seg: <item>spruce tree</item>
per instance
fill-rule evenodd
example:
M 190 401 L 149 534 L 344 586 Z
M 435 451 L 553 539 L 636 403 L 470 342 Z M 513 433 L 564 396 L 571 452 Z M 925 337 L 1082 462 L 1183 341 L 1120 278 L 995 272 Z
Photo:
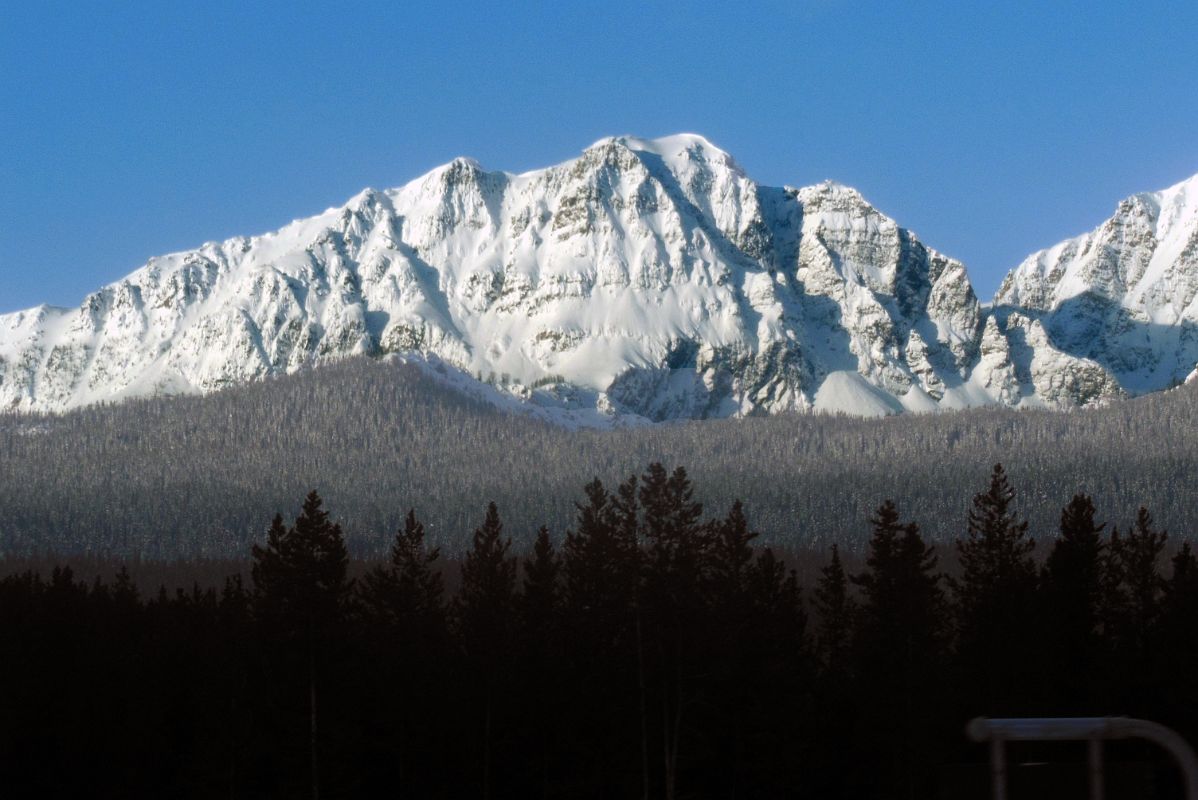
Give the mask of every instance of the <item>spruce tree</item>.
M 561 559 L 553 546 L 547 527 L 542 526 L 538 531 L 534 544 L 532 557 L 524 559 L 522 590 L 517 599 L 520 650 L 522 656 L 532 669 L 541 670 L 549 668 L 545 661 L 550 660 L 550 649 L 557 642 L 561 608 L 561 587 L 560 583 Z
M 859 772 L 854 765 L 859 763 L 858 700 L 855 677 L 857 665 L 852 649 L 859 612 L 849 577 L 843 565 L 838 545 L 833 543 L 829 561 L 822 569 L 814 591 L 813 606 L 816 615 L 815 648 L 818 671 L 812 716 L 818 721 L 810 735 L 811 756 L 808 760 L 813 766 L 807 782 L 813 794 L 831 797 L 845 796 L 847 786 L 855 786 Z
M 1095 629 L 1102 590 L 1102 566 L 1105 547 L 1101 535 L 1106 524 L 1096 523 L 1094 506 L 1090 496 L 1078 493 L 1061 512 L 1059 535 L 1046 559 L 1043 575 L 1043 586 L 1046 598 L 1058 621 L 1067 626 L 1055 632 L 1072 640 L 1091 637 Z
M 350 598 L 351 584 L 347 577 L 348 554 L 340 526 L 331 522 L 318 494 L 314 490 L 306 497 L 300 514 L 291 528 L 284 528 L 281 515 L 276 515 L 269 531 L 265 548 L 254 544 L 252 574 L 254 586 L 254 612 L 260 624 L 265 626 L 267 636 L 281 641 L 283 648 L 297 643 L 304 653 L 308 702 L 308 741 L 311 795 L 316 800 L 320 790 L 318 689 L 322 667 L 327 666 L 329 654 L 337 651 L 335 643 L 340 637 Z
M 331 522 L 318 494 L 313 490 L 305 499 L 301 512 L 292 527 L 285 529 L 281 515 L 276 515 L 269 530 L 265 547 L 253 545 L 251 574 L 254 581 L 255 612 L 304 635 L 315 635 L 337 628 L 348 601 L 351 584 L 347 578 L 348 554 L 340 526 Z
M 1183 735 L 1192 736 L 1198 734 L 1198 689 L 1193 678 L 1198 672 L 1198 638 L 1193 635 L 1194 621 L 1198 619 L 1198 561 L 1189 542 L 1184 542 L 1172 560 L 1172 572 L 1165 589 L 1160 626 L 1160 647 L 1159 660 L 1163 667 L 1161 678 L 1163 695 L 1168 698 L 1168 715 L 1161 720 L 1178 728 Z
M 631 630 L 630 643 L 636 659 L 628 659 L 630 665 L 635 664 L 641 784 L 642 800 L 648 800 L 650 792 L 649 742 L 648 737 L 648 671 L 646 657 L 644 598 L 643 586 L 644 554 L 639 497 L 639 478 L 630 474 L 617 488 L 611 499 L 611 521 L 619 551 L 622 555 L 621 585 L 628 599 L 626 619 Z
M 544 638 L 552 636 L 560 597 L 559 574 L 561 570 L 561 561 L 554 548 L 547 527 L 542 526 L 538 531 L 533 548 L 533 556 L 524 561 L 523 591 L 520 597 L 521 623 L 529 633 Z
M 716 760 L 705 783 L 718 786 L 714 778 L 726 779 L 724 797 L 783 797 L 808 780 L 811 761 L 810 720 L 814 717 L 813 687 L 816 677 L 809 639 L 808 618 L 797 576 L 769 547 L 761 549 L 744 572 L 745 613 L 738 636 L 724 638 L 739 648 L 734 661 L 735 671 L 728 676 L 730 688 L 715 693 L 716 697 L 733 703 L 726 718 L 735 724 L 732 753 L 722 748 L 715 750 Z M 733 770 L 722 764 L 730 754 Z
M 678 591 L 683 583 L 693 586 L 699 582 L 709 543 L 707 532 L 699 523 L 702 513 L 702 504 L 693 500 L 693 487 L 685 470 L 680 466 L 670 473 L 659 463 L 653 463 L 648 467 L 640 482 L 639 499 L 643 514 L 643 538 L 647 547 L 649 573 L 655 580 L 671 582 L 669 591 Z
M 597 477 L 584 487 L 585 501 L 576 504 L 575 526 L 566 535 L 562 550 L 562 616 L 572 634 L 564 639 L 564 655 L 572 679 L 590 688 L 578 701 L 574 713 L 579 722 L 571 727 L 570 751 L 580 763 L 576 769 L 583 774 L 614 777 L 622 765 L 625 750 L 614 743 L 631 736 L 630 728 L 638 720 L 641 691 L 637 658 L 636 603 L 639 582 L 637 540 L 639 511 L 634 477 L 611 493 Z M 618 793 L 620 789 L 597 784 L 589 787 L 598 793 Z M 638 686 L 637 693 L 630 698 L 628 686 Z
M 753 771 L 747 767 L 750 751 L 756 749 L 752 727 L 757 686 L 773 677 L 765 674 L 767 665 L 776 666 L 773 650 L 780 642 L 781 625 L 775 626 L 790 598 L 785 567 L 767 550 L 755 566 L 751 542 L 757 535 L 749 526 L 740 501 L 735 501 L 725 517 L 708 523 L 711 546 L 706 591 L 711 608 L 711 633 L 723 646 L 709 650 L 713 727 L 721 732 L 710 747 L 728 760 L 719 776 L 728 783 L 711 785 L 709 789 L 735 796 L 744 794 Z
M 704 633 L 705 591 L 711 541 L 710 528 L 701 524 L 702 505 L 693 498 L 693 487 L 685 469 L 678 467 L 671 474 L 659 463 L 652 463 L 641 478 L 637 495 L 642 513 L 640 538 L 645 544 L 643 605 L 646 643 L 652 643 L 648 650 L 656 657 L 656 669 L 661 685 L 658 710 L 663 742 L 664 793 L 667 800 L 674 800 L 678 790 L 678 769 L 686 710 L 699 690 L 693 675 L 698 669 L 695 650 L 711 643 Z
M 1042 651 L 1052 689 L 1048 693 L 1056 705 L 1053 713 L 1074 714 L 1087 713 L 1087 697 L 1094 691 L 1099 643 L 1098 633 L 1103 593 L 1105 547 L 1102 536 L 1104 525 L 1096 522 L 1094 505 L 1090 497 L 1079 493 L 1062 509 L 1058 536 L 1045 563 L 1041 580 Z
M 551 768 L 558 762 L 553 756 L 560 737 L 562 700 L 561 693 L 561 677 L 564 671 L 559 652 L 561 634 L 560 581 L 561 562 L 554 548 L 547 527 L 540 527 L 534 542 L 533 555 L 523 561 L 523 590 L 518 599 L 518 682 L 521 712 L 518 718 L 526 753 L 531 759 L 536 753 L 535 779 L 530 774 L 527 783 L 539 782 L 542 796 L 548 795 L 551 783 Z
M 414 509 L 410 509 L 405 519 L 404 527 L 397 532 L 391 548 L 389 564 L 372 569 L 363 580 L 362 597 L 370 613 L 410 635 L 428 634 L 427 628 L 438 626 L 443 608 L 443 578 L 437 566 L 440 555 L 440 547 L 428 548 L 425 543 L 425 528 L 417 517 Z
M 755 620 L 769 620 L 764 627 L 774 632 L 781 632 L 793 647 L 800 648 L 806 645 L 808 621 L 796 572 L 775 555 L 772 549 L 767 547 L 761 550 L 754 561 L 746 569 L 744 586 L 749 608 Z
M 1166 601 L 1165 606 L 1168 613 L 1182 619 L 1198 619 L 1198 560 L 1188 541 L 1183 543 L 1171 561 L 1172 569 L 1171 576 L 1165 588 Z
M 359 701 L 377 703 L 385 712 L 387 726 L 364 732 L 363 753 L 378 783 L 397 787 L 405 793 L 418 793 L 426 785 L 421 784 L 421 766 L 441 743 L 437 739 L 443 707 L 431 696 L 442 679 L 448 648 L 442 575 L 438 567 L 440 549 L 427 546 L 424 526 L 411 508 L 394 538 L 388 562 L 371 570 L 363 578 L 360 594 L 364 624 L 371 633 L 364 645 L 369 655 L 370 669 L 360 676 Z
M 917 662 L 936 658 L 945 633 L 945 616 L 943 592 L 940 587 L 941 576 L 936 573 L 937 558 L 933 547 L 925 543 L 914 523 L 902 523 L 894 503 L 888 500 L 876 513 L 871 522 L 873 528 L 865 571 L 851 579 L 861 590 L 863 601 L 860 609 L 857 640 L 871 656 L 891 658 L 890 671 L 894 672 L 894 659 L 908 671 L 919 668 Z M 876 662 L 876 658 L 866 655 L 865 661 Z
M 501 689 L 507 681 L 514 623 L 517 560 L 509 554 L 511 539 L 502 537 L 503 527 L 495 502 L 490 502 L 482 525 L 473 532 L 471 549 L 467 553 L 461 569 L 461 586 L 455 601 L 455 615 L 474 683 L 480 689 L 479 714 L 482 725 L 481 783 L 484 800 L 492 797 L 493 785 L 495 715 Z
M 938 704 L 943 666 L 942 649 L 945 639 L 945 610 L 934 548 L 924 542 L 915 523 L 903 523 L 893 502 L 887 501 L 874 514 L 865 571 L 851 579 L 860 588 L 862 599 L 854 647 L 866 725 L 882 766 L 881 781 L 908 796 L 930 792 L 927 780 L 932 771 L 934 752 L 928 711 Z
M 611 496 L 601 482 L 597 478 L 585 486 L 586 502 L 577 504 L 576 526 L 566 534 L 562 557 L 564 602 L 572 619 L 600 634 L 609 646 L 625 622 L 628 599 L 626 588 L 629 555 L 619 538 Z
M 517 566 L 516 558 L 509 555 L 512 539 L 503 537 L 503 527 L 495 502 L 490 502 L 483 524 L 473 532 L 471 549 L 467 553 L 461 568 L 461 585 L 456 600 L 456 611 L 458 624 L 467 646 L 488 657 L 497 655 L 508 647 L 507 637 L 513 622 Z
M 831 675 L 846 676 L 850 665 L 849 654 L 857 611 L 857 606 L 849 591 L 849 579 L 841 561 L 838 544 L 831 545 L 831 554 L 829 563 L 821 569 L 821 575 L 814 592 L 814 607 L 818 621 L 816 636 L 816 650 L 824 672 Z
M 740 500 L 735 500 L 726 517 L 711 525 L 710 579 L 717 603 L 736 604 L 738 596 L 745 591 L 748 575 L 754 556 L 752 542 L 760 534 L 750 529 Z
M 995 465 L 986 491 L 975 496 L 968 518 L 967 535 L 956 542 L 961 568 L 960 578 L 950 581 L 956 605 L 959 657 L 969 689 L 968 694 L 980 704 L 967 713 L 995 715 L 1016 714 L 1030 703 L 1029 695 L 1033 688 L 1032 666 L 1035 662 L 1035 603 L 1038 584 L 1036 567 L 1032 555 L 1036 542 L 1027 535 L 1027 522 L 1019 520 L 1011 509 L 1015 494 L 1001 465 Z
M 1161 608 L 1160 600 L 1165 588 L 1165 581 L 1159 571 L 1159 562 L 1167 540 L 1167 532 L 1156 530 L 1150 512 L 1142 506 L 1138 511 L 1136 521 L 1124 536 L 1115 531 L 1112 535 L 1108 565 L 1111 575 L 1108 584 L 1108 605 L 1112 612 L 1113 637 L 1126 654 L 1137 660 L 1147 657 Z

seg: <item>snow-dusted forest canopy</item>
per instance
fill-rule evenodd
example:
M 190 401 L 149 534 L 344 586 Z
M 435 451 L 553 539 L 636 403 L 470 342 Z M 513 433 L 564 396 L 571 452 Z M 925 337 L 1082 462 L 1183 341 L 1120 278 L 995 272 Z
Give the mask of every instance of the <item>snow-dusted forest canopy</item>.
M 364 558 L 382 557 L 405 512 L 413 506 L 427 523 L 431 541 L 459 554 L 487 501 L 496 501 L 519 548 L 527 547 L 542 524 L 558 539 L 573 519 L 579 488 L 596 475 L 610 485 L 656 461 L 687 467 L 710 514 L 721 515 L 739 497 L 764 544 L 787 547 L 860 549 L 868 534 L 868 515 L 890 498 L 935 542 L 949 542 L 963 533 L 970 498 L 984 487 L 992 464 L 1004 463 L 1037 537 L 1055 531 L 1061 507 L 1079 490 L 1093 495 L 1100 519 L 1126 528 L 1142 504 L 1179 540 L 1198 527 L 1198 512 L 1189 493 L 1198 482 L 1198 391 L 1191 387 L 1070 413 L 993 409 L 870 420 L 815 414 L 694 422 L 612 431 L 571 431 L 494 408 L 456 392 L 414 367 L 355 358 L 326 368 L 234 388 L 208 396 L 149 399 L 76 411 L 62 416 L 12 415 L 0 418 L 0 547 L 7 556 L 53 554 L 156 559 L 199 557 L 244 558 L 250 543 L 262 539 L 273 513 L 295 514 L 297 499 L 316 488 L 345 528 L 351 553 Z

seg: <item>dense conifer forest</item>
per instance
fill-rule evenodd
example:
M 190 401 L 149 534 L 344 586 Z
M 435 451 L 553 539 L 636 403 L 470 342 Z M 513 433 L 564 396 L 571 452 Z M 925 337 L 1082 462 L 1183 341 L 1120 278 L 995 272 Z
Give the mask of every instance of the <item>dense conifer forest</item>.
M 1100 515 L 1089 495 L 1077 492 L 1052 509 L 1052 528 L 1030 527 L 1026 515 L 1043 501 L 1017 489 L 1000 465 L 962 497 L 952 542 L 933 543 L 920 525 L 937 511 L 879 497 L 860 523 L 860 558 L 852 563 L 830 542 L 810 584 L 756 533 L 751 504 L 708 503 L 685 470 L 653 464 L 615 482 L 592 480 L 563 499 L 574 508 L 565 531 L 513 529 L 501 504 L 480 502 L 461 558 L 450 566 L 415 508 L 395 519 L 386 560 L 352 576 L 348 530 L 314 491 L 291 519 L 262 510 L 265 534 L 250 550 L 249 569 L 213 586 L 143 591 L 125 569 L 103 580 L 83 581 L 67 566 L 0 579 L 0 782 L 8 796 L 176 797 L 903 798 L 986 796 L 985 750 L 966 742 L 962 729 L 971 716 L 1126 714 L 1156 719 L 1198 742 L 1197 561 L 1187 542 L 1175 543 L 1142 507 L 1127 523 Z M 1011 778 L 1013 796 L 1082 796 L 1085 758 L 1062 744 L 1055 749 L 1018 751 Z M 1108 797 L 1174 797 L 1179 787 L 1170 766 L 1149 749 L 1112 745 Z M 1030 766 L 1062 760 L 1062 774 Z
M 876 420 L 810 415 L 707 421 L 614 431 L 571 431 L 493 407 L 449 388 L 414 366 L 353 359 L 306 373 L 229 389 L 209 396 L 140 400 L 53 416 L 0 415 L 0 554 L 25 557 L 50 555 L 165 561 L 182 558 L 242 559 L 267 534 L 263 511 L 294 516 L 305 493 L 315 485 L 346 530 L 351 557 L 382 559 L 407 506 L 420 508 L 429 540 L 456 558 L 469 546 L 480 497 L 497 501 L 518 548 L 529 548 L 543 523 L 556 535 L 571 523 L 576 489 L 595 476 L 612 485 L 651 462 L 685 463 L 709 507 L 725 508 L 743 499 L 762 541 L 778 549 L 824 551 L 836 541 L 848 557 L 861 558 L 868 537 L 862 525 L 883 496 L 917 512 L 926 539 L 944 545 L 960 535 L 971 487 L 985 480 L 988 465 L 1002 461 L 1021 490 L 1033 534 L 1055 528 L 1055 510 L 1078 490 L 1092 495 L 1102 518 L 1127 525 L 1127 514 L 1144 504 L 1170 529 L 1198 530 L 1198 506 L 1189 500 L 1198 475 L 1198 386 L 1072 413 L 987 409 Z

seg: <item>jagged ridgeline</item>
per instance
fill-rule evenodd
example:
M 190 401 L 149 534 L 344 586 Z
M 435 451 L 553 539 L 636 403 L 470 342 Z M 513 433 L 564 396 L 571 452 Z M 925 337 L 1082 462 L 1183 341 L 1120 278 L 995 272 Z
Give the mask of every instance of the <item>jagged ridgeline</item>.
M 1198 363 L 1198 178 L 1127 200 L 1098 230 L 1034 255 L 1011 274 L 992 307 L 979 302 L 962 263 L 937 252 L 849 187 L 829 182 L 803 188 L 764 186 L 753 181 L 728 154 L 695 134 L 652 139 L 606 138 L 567 163 L 515 176 L 460 158 L 394 190 L 361 192 L 347 203 L 260 236 L 240 237 L 157 258 L 70 309 L 44 306 L 0 316 L 0 408 L 54 412 L 102 401 L 174 393 L 203 393 L 356 355 L 416 354 L 438 359 L 566 421 L 603 425 L 618 417 L 665 421 L 821 410 L 869 415 L 990 405 L 1076 407 L 1168 388 L 1188 379 Z
M 766 544 L 859 546 L 868 534 L 868 514 L 889 497 L 935 541 L 960 536 L 972 495 L 984 488 L 992 463 L 1002 461 L 1019 491 L 1018 505 L 1040 537 L 1055 531 L 1061 508 L 1077 490 L 1093 493 L 1102 518 L 1126 526 L 1140 504 L 1148 505 L 1161 525 L 1184 537 L 1198 527 L 1192 488 L 1198 484 L 1198 389 L 1192 386 L 1076 413 L 995 409 L 874 419 L 798 414 L 660 425 L 613 431 L 572 430 L 506 411 L 461 393 L 418 366 L 360 358 L 287 377 L 268 379 L 202 397 L 147 399 L 53 415 L 0 416 L 0 544 L 6 554 L 77 553 L 155 558 L 210 556 L 243 557 L 277 511 L 293 517 L 305 492 L 316 487 L 346 529 L 351 550 L 359 556 L 382 555 L 410 505 L 426 520 L 431 540 L 459 553 L 492 499 L 518 544 L 527 546 L 542 523 L 559 535 L 572 521 L 582 486 L 594 476 L 613 483 L 657 460 L 687 467 L 709 512 L 721 514 L 739 497 Z

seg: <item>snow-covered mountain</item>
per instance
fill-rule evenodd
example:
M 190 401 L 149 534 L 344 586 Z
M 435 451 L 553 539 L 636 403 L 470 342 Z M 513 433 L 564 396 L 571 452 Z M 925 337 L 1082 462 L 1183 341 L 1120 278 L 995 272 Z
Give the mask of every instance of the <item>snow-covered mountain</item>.
M 1007 276 L 996 297 L 996 315 L 1030 320 L 1055 346 L 1096 362 L 1128 392 L 1141 393 L 1167 388 L 1194 374 L 1198 359 L 1198 175 L 1161 192 L 1136 194 L 1120 203 L 1113 217 L 1093 231 L 1032 255 Z
M 1165 386 L 1177 376 L 1190 336 L 1184 333 L 1198 281 L 1194 241 L 1197 182 L 1127 201 L 1098 232 L 1034 256 L 1007 279 L 994 312 L 980 306 L 961 263 L 934 252 L 847 187 L 830 182 L 802 189 L 760 187 L 728 155 L 699 136 L 602 139 L 568 163 L 519 175 L 487 171 L 469 159 L 458 159 L 396 190 L 362 192 L 344 205 L 262 236 L 235 239 L 149 260 L 141 269 L 88 297 L 78 309 L 41 307 L 0 317 L 0 407 L 49 411 L 152 393 L 203 392 L 352 355 L 415 357 L 462 385 L 478 380 L 562 419 L 598 421 L 624 416 L 654 421 L 812 409 L 870 414 L 994 403 L 1071 406 Z M 1092 294 L 1101 285 L 1122 312 L 1088 317 L 1074 299 Z M 1109 320 L 1125 327 L 1096 336 L 1077 331 Z M 1133 325 L 1141 308 L 1152 308 L 1143 331 Z M 1141 341 L 1157 360 L 1146 368 Z

